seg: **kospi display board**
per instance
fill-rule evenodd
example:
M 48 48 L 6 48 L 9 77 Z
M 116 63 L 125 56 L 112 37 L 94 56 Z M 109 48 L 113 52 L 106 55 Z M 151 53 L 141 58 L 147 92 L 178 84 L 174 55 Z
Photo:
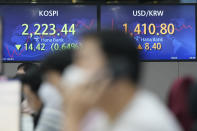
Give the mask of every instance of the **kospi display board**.
M 40 61 L 49 53 L 65 49 L 77 48 L 79 45 L 79 35 L 84 32 L 92 31 L 93 30 L 97 30 L 97 5 L 30 5 L 24 4 L 26 5 L 0 5 L 0 15 L 2 19 L 3 25 L 3 61 L 6 62 L 29 61 Z
M 196 60 L 196 26 L 195 22 L 196 18 L 195 5 L 102 5 L 101 8 L 101 30 L 107 29 L 116 30 L 121 30 L 128 33 L 135 38 L 138 43 L 138 48 L 141 54 L 142 60 L 149 61 L 161 61 L 165 60 L 169 61 L 174 60 Z

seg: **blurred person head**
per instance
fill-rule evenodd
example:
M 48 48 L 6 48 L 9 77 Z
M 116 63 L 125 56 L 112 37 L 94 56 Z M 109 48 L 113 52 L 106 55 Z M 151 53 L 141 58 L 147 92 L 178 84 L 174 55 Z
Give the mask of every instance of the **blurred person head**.
M 72 65 L 66 69 L 63 78 L 64 83 L 67 90 L 64 98 L 65 102 L 65 108 L 66 114 L 68 121 L 67 125 L 70 130 L 77 130 L 79 124 L 73 124 L 71 119 L 76 119 L 79 123 L 83 119 L 88 112 L 94 108 L 98 108 L 105 112 L 111 119 L 116 118 L 117 114 L 126 106 L 135 92 L 139 80 L 140 66 L 139 54 L 137 50 L 137 44 L 135 40 L 130 36 L 124 33 L 118 31 L 114 32 L 110 31 L 104 31 L 102 32 L 94 32 L 88 33 L 83 35 L 81 39 L 81 44 L 80 48 L 75 51 Z M 109 79 L 110 83 L 107 82 Z
M 74 63 L 81 68 L 86 71 L 90 73 L 97 73 L 101 71 L 105 71 L 108 70 L 112 75 L 114 79 L 126 79 L 137 85 L 138 81 L 139 81 L 140 67 L 140 63 L 139 54 L 136 45 L 137 45 L 135 40 L 130 36 L 125 34 L 126 33 L 118 32 L 105 31 L 96 33 L 98 32 L 83 35 L 82 40 L 82 45 L 80 49 L 76 51 Z
M 62 104 L 62 99 L 60 94 L 58 90 L 59 90 L 60 83 L 63 71 L 64 71 L 64 69 L 72 63 L 72 50 L 65 50 L 63 51 L 55 52 L 55 53 L 48 56 L 41 64 L 41 69 L 43 80 L 39 93 L 39 95 L 45 105 L 54 109 L 60 109 Z M 53 96 L 50 100 L 49 96 Z
M 68 71 L 70 68 L 67 69 L 68 75 L 72 76 L 72 75 L 77 73 L 76 68 L 78 69 L 78 74 L 82 73 L 81 74 L 78 79 L 83 79 L 84 81 L 80 83 L 73 78 L 73 83 L 78 83 L 79 87 L 85 83 L 93 83 L 90 85 L 85 86 L 84 90 L 81 90 L 81 88 L 76 88 L 76 93 L 78 89 L 80 93 L 84 91 L 83 96 L 86 97 L 86 91 L 87 93 L 89 88 L 91 90 L 89 98 L 87 98 L 86 102 L 91 101 L 98 98 L 94 106 L 100 107 L 111 115 L 111 114 L 115 114 L 119 112 L 123 108 L 133 95 L 137 88 L 140 76 L 141 65 L 140 62 L 140 57 L 136 45 L 136 41 L 130 36 L 124 33 L 120 32 L 105 31 L 103 32 L 95 32 L 83 35 L 81 41 L 81 47 L 75 51 L 73 62 L 73 66 L 72 71 Z M 103 89 L 101 88 L 105 86 L 102 84 L 109 79 L 111 81 L 104 90 L 100 93 L 99 89 Z M 66 84 L 72 80 L 64 78 Z M 97 97 L 98 94 L 101 94 L 101 96 Z M 87 80 L 89 82 L 83 82 Z M 82 99 L 82 97 L 78 99 Z
M 35 67 L 37 68 L 32 68 L 26 72 L 21 79 L 24 92 L 25 98 L 27 99 L 29 107 L 36 113 L 38 113 L 40 110 L 42 106 L 42 103 L 38 95 L 38 93 L 40 86 L 42 82 L 40 71 L 39 67 Z
M 33 63 L 26 62 L 28 63 L 23 63 L 19 65 L 18 64 L 16 75 L 11 79 L 14 79 L 21 80 L 24 76 L 26 73 L 27 72 L 33 69 L 35 69 L 39 68 L 39 66 Z M 27 101 L 24 95 L 24 90 L 22 90 L 22 97 L 21 95 L 22 100 L 21 98 L 22 104 L 22 112 L 30 114 L 32 114 L 32 110 L 29 106 Z
M 25 74 L 28 70 L 32 68 L 36 68 L 38 66 L 36 64 L 30 63 L 23 63 L 19 65 L 18 64 L 16 75 Z
M 74 51 L 70 50 L 66 50 L 62 51 L 56 52 L 55 53 L 50 55 L 45 59 L 44 60 L 41 65 L 41 71 L 43 75 L 44 80 L 49 83 L 53 85 L 54 86 L 58 86 L 59 83 L 61 79 L 62 74 L 65 68 L 72 63 L 72 52 Z

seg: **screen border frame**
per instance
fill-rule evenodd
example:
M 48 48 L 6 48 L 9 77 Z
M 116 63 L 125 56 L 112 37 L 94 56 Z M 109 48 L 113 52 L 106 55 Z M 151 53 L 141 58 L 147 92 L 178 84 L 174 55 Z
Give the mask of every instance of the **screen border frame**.
M 197 62 L 197 3 L 168 3 L 160 4 L 162 3 L 156 4 L 140 4 L 124 3 L 111 3 L 107 4 L 101 4 L 97 5 L 100 6 L 99 9 L 100 7 L 100 18 L 101 18 L 101 6 L 109 5 L 115 5 L 126 6 L 124 5 L 130 6 L 134 5 L 139 6 L 147 6 L 145 5 L 149 6 L 148 5 L 154 6 L 167 5 L 173 5 L 171 6 L 176 5 L 180 6 L 187 5 L 193 5 L 195 8 L 195 16 L 196 14 L 195 21 L 195 26 L 196 24 L 195 31 L 195 40 L 196 52 L 195 50 L 196 58 L 194 59 L 169 59 L 153 60 L 139 60 L 142 62 Z M 99 27 L 100 29 L 101 31 L 101 26 Z M 99 22 L 101 22 L 101 19 L 100 20 Z M 100 26 L 101 23 L 99 23 Z
M 4 66 L 3 61 L 3 46 L 2 35 L 3 37 L 2 30 L 3 30 L 2 27 L 2 17 L 0 17 L 0 38 L 1 36 L 0 41 L 0 77 L 4 72 L 3 73 L 4 69 L 4 67 L 3 64 Z
M 32 2 L 28 2 L 24 3 L 0 3 L 0 5 L 35 5 L 33 6 L 40 5 L 83 5 L 96 6 L 97 10 L 97 31 L 101 31 L 101 6 L 110 5 L 118 5 L 122 6 L 126 5 L 130 6 L 134 5 L 139 6 L 145 6 L 152 5 L 150 6 L 169 5 L 176 5 L 180 6 L 187 5 L 193 5 L 195 8 L 195 14 L 197 15 L 197 3 L 162 3 L 150 4 L 152 3 L 145 4 L 147 3 L 142 4 L 129 2 L 115 3 L 98 3 L 94 2 L 84 3 L 72 3 L 62 2 L 50 3 L 40 2 L 36 3 Z M 195 18 L 196 29 L 195 27 L 195 34 L 196 44 L 195 42 L 196 48 L 196 52 L 195 50 L 196 55 L 196 59 L 170 59 L 152 60 L 139 60 L 142 62 L 197 62 L 197 16 Z M 2 60 L 2 63 L 21 63 L 28 62 L 37 63 L 41 63 L 42 61 L 43 60 L 33 61 L 8 61 Z M 3 46 L 3 39 L 2 41 L 2 48 Z M 3 50 L 2 52 L 2 59 L 3 57 Z
M 60 2 L 52 3 L 45 3 L 41 2 L 41 3 L 28 2 L 26 3 L 0 3 L 0 5 L 32 5 L 30 6 L 34 5 L 32 6 L 43 5 L 80 5 L 95 6 L 96 8 L 96 13 L 97 17 L 96 15 L 97 21 L 97 27 L 96 31 L 98 32 L 100 28 L 100 26 L 98 25 L 98 21 L 100 24 L 100 20 L 99 22 L 98 19 L 99 13 L 100 11 L 98 7 L 99 5 L 95 3 L 85 3 L 87 4 L 83 3 L 66 3 L 62 2 L 58 3 Z M 33 63 L 41 63 L 42 61 L 43 60 L 28 61 L 23 60 L 25 61 L 14 61 L 16 60 L 12 61 L 6 60 L 2 60 L 2 64 L 3 63 L 28 63 L 26 62 Z M 2 49 L 2 59 L 3 59 L 3 47 Z M 3 46 L 3 38 L 2 40 L 2 48 Z M 3 33 L 2 34 L 3 36 Z

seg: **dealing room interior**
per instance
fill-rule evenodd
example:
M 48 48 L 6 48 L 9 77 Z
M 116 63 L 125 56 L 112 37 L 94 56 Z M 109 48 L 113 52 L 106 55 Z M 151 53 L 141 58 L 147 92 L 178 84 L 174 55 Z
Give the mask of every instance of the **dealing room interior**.
M 0 0 L 0 7 L 0 117 L 0 131 L 197 131 L 197 65 L 196 61 L 197 37 L 197 0 L 161 0 Z

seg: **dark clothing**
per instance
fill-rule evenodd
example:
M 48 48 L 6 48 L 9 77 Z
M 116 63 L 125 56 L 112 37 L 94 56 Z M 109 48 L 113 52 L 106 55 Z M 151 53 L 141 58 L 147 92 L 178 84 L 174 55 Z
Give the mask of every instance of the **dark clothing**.
M 42 105 L 38 113 L 36 114 L 31 115 L 33 116 L 34 126 L 34 128 L 35 130 L 39 122 L 39 120 L 43 110 L 43 105 Z
M 192 127 L 193 123 L 193 120 L 190 114 L 189 109 L 189 95 L 190 89 L 193 83 L 194 83 L 192 78 L 188 77 L 184 77 L 186 78 L 180 78 L 174 82 L 171 89 L 170 88 L 169 96 L 168 105 L 170 109 L 174 114 L 185 131 L 190 131 Z
M 195 122 L 191 130 L 192 131 L 197 131 L 197 122 Z

